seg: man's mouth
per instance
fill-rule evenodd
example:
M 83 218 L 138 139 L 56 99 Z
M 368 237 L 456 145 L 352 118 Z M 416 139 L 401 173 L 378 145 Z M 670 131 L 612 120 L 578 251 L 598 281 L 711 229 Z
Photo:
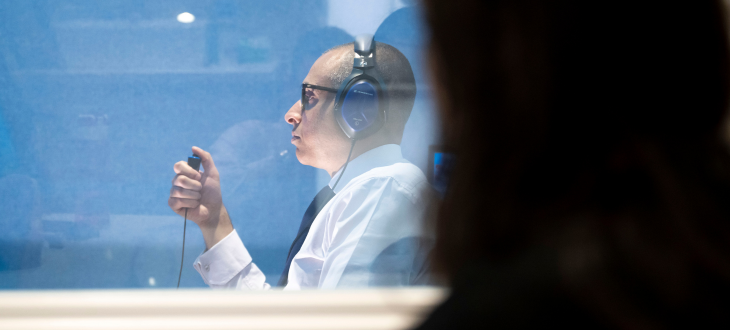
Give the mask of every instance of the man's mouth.
M 297 140 L 298 140 L 302 139 L 298 136 L 294 135 L 293 136 L 291 139 L 291 143 L 293 143 Z

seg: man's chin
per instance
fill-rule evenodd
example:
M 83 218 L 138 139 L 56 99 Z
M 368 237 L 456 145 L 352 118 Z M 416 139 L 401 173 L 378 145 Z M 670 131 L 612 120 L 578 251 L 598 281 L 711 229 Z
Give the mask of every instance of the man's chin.
M 296 156 L 299 162 L 304 165 L 309 165 L 308 161 L 307 160 L 306 153 L 302 151 L 299 147 L 297 147 L 295 152 L 296 154 Z

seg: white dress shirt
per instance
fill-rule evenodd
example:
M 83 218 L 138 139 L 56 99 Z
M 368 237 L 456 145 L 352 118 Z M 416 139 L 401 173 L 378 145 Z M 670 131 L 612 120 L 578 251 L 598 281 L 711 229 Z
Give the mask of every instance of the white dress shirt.
M 421 170 L 403 158 L 399 145 L 390 144 L 378 147 L 364 153 L 350 162 L 343 173 L 337 172 L 328 184 L 332 187 L 341 174 L 342 178 L 334 190 L 336 194 L 324 207 L 314 220 L 300 250 L 292 260 L 285 289 L 322 288 L 330 289 L 375 286 L 396 286 L 424 284 L 427 279 L 425 256 L 433 242 L 424 230 L 424 217 L 432 211 L 434 194 Z M 263 273 L 255 264 L 235 230 L 196 259 L 194 266 L 208 286 L 215 288 L 266 289 L 270 288 Z

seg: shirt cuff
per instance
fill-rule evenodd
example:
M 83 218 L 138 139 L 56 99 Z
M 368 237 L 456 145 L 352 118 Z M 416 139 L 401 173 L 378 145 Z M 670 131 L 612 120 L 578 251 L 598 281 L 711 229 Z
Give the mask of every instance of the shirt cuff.
M 235 229 L 232 232 L 208 250 L 200 255 L 194 262 L 194 267 L 200 274 L 206 284 L 211 285 L 224 285 L 228 283 L 248 265 L 252 262 L 252 258 L 240 239 Z

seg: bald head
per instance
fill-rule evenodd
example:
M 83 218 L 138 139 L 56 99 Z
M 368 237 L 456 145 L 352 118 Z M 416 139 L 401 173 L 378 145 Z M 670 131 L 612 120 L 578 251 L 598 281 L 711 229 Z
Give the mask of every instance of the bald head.
M 384 133 L 388 134 L 400 141 L 406 123 L 413 107 L 416 93 L 416 87 L 414 75 L 409 62 L 405 56 L 393 46 L 376 41 L 376 63 L 375 70 L 377 70 L 386 86 L 386 100 L 388 104 L 388 114 L 387 121 L 383 127 Z M 324 53 L 328 55 L 325 63 L 328 69 L 328 78 L 332 87 L 339 88 L 346 78 L 351 74 L 355 55 L 354 48 L 354 43 L 347 43 L 333 48 Z

